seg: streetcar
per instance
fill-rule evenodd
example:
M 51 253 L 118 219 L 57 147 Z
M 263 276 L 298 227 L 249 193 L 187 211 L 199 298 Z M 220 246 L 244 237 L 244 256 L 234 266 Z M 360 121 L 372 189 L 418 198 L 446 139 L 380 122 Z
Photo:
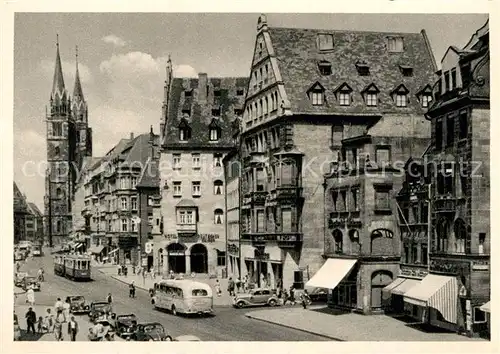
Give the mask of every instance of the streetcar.
M 83 255 L 69 255 L 54 255 L 54 272 L 56 275 L 63 276 L 70 279 L 75 280 L 91 280 L 91 260 L 89 256 Z

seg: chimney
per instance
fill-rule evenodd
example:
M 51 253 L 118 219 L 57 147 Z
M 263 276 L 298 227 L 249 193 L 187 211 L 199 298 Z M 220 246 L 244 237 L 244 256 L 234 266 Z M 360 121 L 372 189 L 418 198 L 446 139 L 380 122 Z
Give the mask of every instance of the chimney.
M 198 92 L 198 101 L 201 102 L 206 102 L 207 98 L 208 91 L 207 87 L 208 81 L 207 74 L 205 73 L 199 73 Z
M 130 134 L 130 140 L 133 140 L 134 138 L 134 134 L 132 131 Z

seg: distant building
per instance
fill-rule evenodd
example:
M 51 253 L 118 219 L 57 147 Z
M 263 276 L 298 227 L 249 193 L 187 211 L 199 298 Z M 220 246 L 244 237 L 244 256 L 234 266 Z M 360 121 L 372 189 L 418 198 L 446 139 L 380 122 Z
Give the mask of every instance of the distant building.
M 71 212 L 72 200 L 75 189 L 77 177 L 80 171 L 85 157 L 92 155 L 92 131 L 88 124 L 88 108 L 83 93 L 80 80 L 77 61 L 73 98 L 72 101 L 65 87 L 59 50 L 59 43 L 57 43 L 56 61 L 49 110 L 46 117 L 47 131 L 47 157 L 48 165 L 45 180 L 45 201 L 44 199 L 46 233 L 50 245 L 57 245 L 67 241 L 72 228 L 71 221 Z
M 24 241 L 27 240 L 26 233 L 26 218 L 30 213 L 29 209 L 28 204 L 25 197 L 20 190 L 15 181 L 13 184 L 13 199 L 14 233 L 14 244 L 16 244 L 20 241 Z
M 164 225 L 163 236 L 154 241 L 155 252 L 162 252 L 164 259 L 164 271 L 178 273 L 198 273 L 221 274 L 226 267 L 224 174 L 222 162 L 224 157 L 233 147 L 230 125 L 235 118 L 241 115 L 247 82 L 247 78 L 210 78 L 202 72 L 197 79 L 173 78 L 171 60 L 168 61 L 161 129 L 161 216 Z
M 431 210 L 432 236 L 430 240 L 430 259 L 429 274 L 417 285 L 404 293 L 404 301 L 432 325 L 458 331 L 472 336 L 487 330 L 487 315 L 481 307 L 490 300 L 491 279 L 490 250 L 490 78 L 489 22 L 477 30 L 464 48 L 450 47 L 441 61 L 440 78 L 434 88 L 434 101 L 426 114 L 432 125 L 432 146 L 427 153 L 425 162 L 431 185 Z
M 393 205 L 390 201 L 398 182 L 391 176 L 398 171 L 391 164 L 413 154 L 421 155 L 428 143 L 429 127 L 423 116 L 431 95 L 431 86 L 436 68 L 425 32 L 414 34 L 275 28 L 269 27 L 263 14 L 258 21 L 256 42 L 242 125 L 240 154 L 242 159 L 241 204 L 241 254 L 244 274 L 248 274 L 254 283 L 274 287 L 281 282 L 286 287 L 303 288 L 313 275 L 322 273 L 324 281 L 316 286 L 334 289 L 343 277 L 349 283 L 333 292 L 331 303 L 367 312 L 380 309 L 380 291 L 383 285 L 396 277 L 399 266 L 399 245 Z M 332 165 L 345 171 L 349 163 L 352 173 L 339 177 L 339 173 L 332 170 Z M 368 178 L 367 163 L 373 163 L 375 176 Z M 371 238 L 377 239 L 372 249 Z M 323 269 L 324 257 L 328 259 Z
M 43 215 L 37 206 L 33 203 L 28 203 L 29 214 L 26 215 L 26 239 L 35 243 L 43 243 L 43 235 L 44 231 L 43 222 Z

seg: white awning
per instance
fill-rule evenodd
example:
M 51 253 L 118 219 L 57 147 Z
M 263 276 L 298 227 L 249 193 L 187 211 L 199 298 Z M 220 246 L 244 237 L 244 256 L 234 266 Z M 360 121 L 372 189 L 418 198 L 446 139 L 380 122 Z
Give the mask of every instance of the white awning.
M 403 282 L 394 288 L 392 289 L 391 293 L 397 295 L 403 295 L 407 293 L 410 289 L 416 286 L 421 282 L 419 281 L 421 280 L 405 278 Z
M 405 281 L 405 278 L 402 278 L 398 277 L 391 283 L 385 287 L 384 286 L 383 291 L 390 292 L 395 288 Z
M 314 287 L 332 289 L 336 288 L 345 276 L 347 276 L 357 261 L 356 259 L 351 259 L 329 258 L 325 262 L 320 269 L 305 285 L 308 287 Z
M 487 313 L 491 313 L 491 308 L 490 301 L 489 301 L 486 303 L 481 306 L 480 305 L 480 310 Z
M 457 317 L 458 285 L 457 279 L 455 277 L 438 275 L 432 274 L 428 274 L 420 283 L 407 291 L 404 295 L 404 301 L 414 305 L 433 308 L 439 311 L 445 320 L 451 323 L 456 323 Z

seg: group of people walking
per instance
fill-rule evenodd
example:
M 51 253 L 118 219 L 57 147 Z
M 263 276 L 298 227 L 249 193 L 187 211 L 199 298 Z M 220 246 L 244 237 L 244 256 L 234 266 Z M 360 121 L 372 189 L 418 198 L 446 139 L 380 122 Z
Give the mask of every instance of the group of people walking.
M 56 341 L 63 341 L 63 324 L 67 323 L 67 332 L 71 341 L 76 341 L 76 336 L 79 330 L 79 326 L 74 316 L 70 316 L 70 305 L 68 301 L 62 302 L 60 298 L 58 298 L 54 306 L 54 313 L 51 308 L 46 309 L 45 317 L 41 316 L 37 317 L 36 313 L 31 306 L 26 313 L 25 317 L 27 322 L 27 333 L 40 334 L 49 333 L 53 333 Z

